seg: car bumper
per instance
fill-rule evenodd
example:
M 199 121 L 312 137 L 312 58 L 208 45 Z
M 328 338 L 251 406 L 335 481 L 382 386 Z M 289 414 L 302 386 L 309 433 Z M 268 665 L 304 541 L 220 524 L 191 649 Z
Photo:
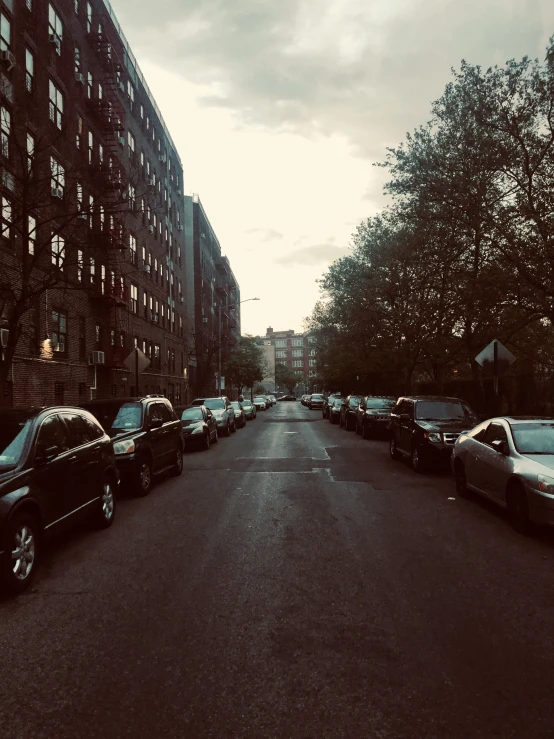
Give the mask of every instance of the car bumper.
M 309 405 L 310 409 L 321 409 L 323 408 L 323 404 L 319 403 L 310 403 Z
M 421 447 L 425 457 L 431 461 L 442 462 L 450 462 L 454 446 L 425 444 Z

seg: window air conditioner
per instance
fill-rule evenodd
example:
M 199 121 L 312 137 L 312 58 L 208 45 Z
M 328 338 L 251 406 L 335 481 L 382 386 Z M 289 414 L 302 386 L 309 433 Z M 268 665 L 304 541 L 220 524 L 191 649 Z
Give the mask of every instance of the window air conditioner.
M 55 34 L 49 34 L 49 43 L 53 44 L 56 48 L 58 50 L 60 49 L 61 45 L 61 43 L 59 37 Z
M 80 212 L 77 217 L 82 220 L 88 220 L 88 214 L 84 212 Z
M 85 81 L 84 75 L 82 73 L 76 72 L 75 75 L 75 82 L 80 83 L 78 84 L 84 85 Z
M 183 226 L 180 224 L 178 224 L 177 229 L 177 231 L 182 232 L 183 230 Z
M 146 264 L 142 266 L 145 273 L 150 274 L 151 268 L 149 267 L 151 266 Z
M 16 59 L 14 55 L 11 51 L 7 50 L 2 50 L 0 53 L 0 60 L 4 63 L 6 63 L 8 67 L 8 72 L 14 67 L 16 63 Z
M 123 81 L 119 81 L 119 89 L 123 92 L 125 92 L 125 85 Z
M 209 318 L 205 317 L 201 320 L 203 320 L 203 323 L 208 323 L 208 319 Z
M 155 187 L 156 183 L 154 178 L 149 178 L 147 184 L 151 187 Z
M 105 355 L 103 351 L 93 351 L 89 356 L 89 365 L 103 365 L 105 362 Z
M 63 189 L 60 187 L 56 187 L 52 186 L 51 192 L 53 197 L 60 198 L 58 199 L 63 199 Z
M 159 318 L 158 314 L 153 314 L 152 316 L 152 320 L 154 323 L 158 323 L 159 319 Z
M 184 304 L 185 301 L 184 297 L 181 297 L 180 299 L 180 303 L 183 304 Z
M 124 146 L 125 144 L 125 137 L 120 135 L 118 137 L 118 141 L 120 145 Z
M 179 197 L 180 196 L 182 195 L 182 191 L 179 189 L 177 189 L 176 193 Z
M 166 161 L 166 155 L 164 154 L 159 154 L 159 160 L 161 163 L 165 163 Z
M 148 227 L 148 231 L 151 235 L 152 234 L 154 233 L 154 229 L 153 225 L 149 225 Z

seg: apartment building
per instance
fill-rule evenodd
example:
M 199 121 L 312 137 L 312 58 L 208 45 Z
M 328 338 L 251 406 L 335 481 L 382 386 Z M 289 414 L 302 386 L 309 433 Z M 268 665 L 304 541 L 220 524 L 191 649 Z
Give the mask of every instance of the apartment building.
M 197 395 L 217 393 L 220 365 L 224 366 L 226 356 L 240 335 L 241 328 L 240 313 L 240 289 L 227 257 L 222 254 L 221 246 L 198 195 L 185 196 L 185 233 L 192 242 L 193 266 L 192 278 L 187 283 L 191 314 L 194 318 L 194 329 L 190 349 L 191 362 L 190 371 L 190 384 Z
M 0 321 L 4 369 L 0 398 L 2 404 L 76 403 L 88 398 L 162 392 L 175 402 L 186 401 L 190 321 L 187 310 L 192 298 L 186 291 L 193 259 L 186 252 L 182 163 L 168 129 L 113 12 L 107 0 L 1 0 L 0 9 L 0 195 L 2 199 L 0 253 Z M 151 362 L 137 382 L 123 361 L 136 346 Z M 214 262 L 214 291 L 219 289 L 218 278 L 231 270 L 218 254 Z M 222 313 L 225 326 L 237 325 L 238 311 L 231 319 L 226 300 Z M 213 321 L 213 309 L 202 306 Z M 239 301 L 237 285 L 231 301 Z
M 275 364 L 284 364 L 297 375 L 299 384 L 308 386 L 311 378 L 316 376 L 316 361 L 315 338 L 308 333 L 297 333 L 293 330 L 281 331 L 274 331 L 272 327 L 267 327 L 264 343 L 270 343 L 274 350 Z

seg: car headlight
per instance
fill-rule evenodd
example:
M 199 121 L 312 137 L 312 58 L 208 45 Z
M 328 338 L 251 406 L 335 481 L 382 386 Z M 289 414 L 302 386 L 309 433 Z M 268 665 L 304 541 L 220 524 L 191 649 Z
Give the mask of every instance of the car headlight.
M 427 440 L 433 443 L 440 443 L 441 441 L 441 437 L 440 433 L 434 432 L 425 432 L 424 437 Z
M 127 454 L 131 453 L 135 451 L 135 440 L 123 440 L 118 442 L 114 442 L 113 447 L 115 455 Z
M 554 494 L 554 478 L 549 476 L 539 474 L 537 475 L 538 481 L 538 489 L 542 492 L 550 494 Z

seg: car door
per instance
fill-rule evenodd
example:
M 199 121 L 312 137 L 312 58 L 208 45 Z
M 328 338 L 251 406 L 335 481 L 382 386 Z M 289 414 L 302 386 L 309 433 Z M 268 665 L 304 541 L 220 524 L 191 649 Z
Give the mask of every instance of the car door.
M 398 446 L 400 450 L 406 453 L 411 453 L 412 437 L 413 433 L 414 405 L 413 401 L 406 399 L 404 399 L 401 404 L 399 411 L 400 414 L 398 422 L 399 426 L 398 441 Z M 402 417 L 407 415 L 407 418 Z
M 492 442 L 497 441 L 505 442 L 510 447 L 507 431 L 502 422 L 496 420 L 489 425 L 483 438 L 483 442 L 475 463 L 476 476 L 481 483 L 478 487 L 487 495 L 500 502 L 505 502 L 505 489 L 513 468 L 513 460 L 510 455 L 506 455 L 491 446 Z
M 217 423 L 214 416 L 209 409 L 205 409 L 205 420 L 208 426 L 210 437 L 212 439 L 214 438 L 217 427 Z
M 462 442 L 464 451 L 460 456 L 464 466 L 466 482 L 470 487 L 478 490 L 482 490 L 482 481 L 479 477 L 479 457 L 483 444 L 483 440 L 489 424 L 485 422 L 480 429 L 474 433 L 473 432 Z
M 52 413 L 45 417 L 38 428 L 33 447 L 33 456 L 35 467 L 34 479 L 40 500 L 46 529 L 58 522 L 72 511 L 72 494 L 69 486 L 70 450 L 65 427 L 56 413 Z M 39 461 L 40 450 L 51 449 L 56 446 L 59 451 L 55 457 L 48 461 Z
M 98 475 L 97 470 L 100 460 L 96 458 L 90 442 L 87 428 L 81 416 L 74 412 L 63 412 L 58 415 L 65 427 L 70 453 L 68 460 L 68 480 L 69 494 L 71 499 L 68 503 L 74 511 L 90 501 L 93 496 L 93 491 L 99 490 Z
M 167 428 L 164 432 L 164 415 L 162 409 L 162 404 L 157 402 L 150 402 L 147 407 L 146 414 L 147 434 L 152 456 L 152 465 L 154 473 L 163 467 L 167 452 L 168 441 L 167 436 Z
M 161 416 L 163 421 L 162 431 L 163 453 L 163 466 L 167 466 L 174 463 L 177 446 L 179 442 L 180 423 L 175 419 L 172 408 L 162 401 L 157 404 L 160 406 L 157 410 Z M 179 425 L 177 428 L 177 422 Z

